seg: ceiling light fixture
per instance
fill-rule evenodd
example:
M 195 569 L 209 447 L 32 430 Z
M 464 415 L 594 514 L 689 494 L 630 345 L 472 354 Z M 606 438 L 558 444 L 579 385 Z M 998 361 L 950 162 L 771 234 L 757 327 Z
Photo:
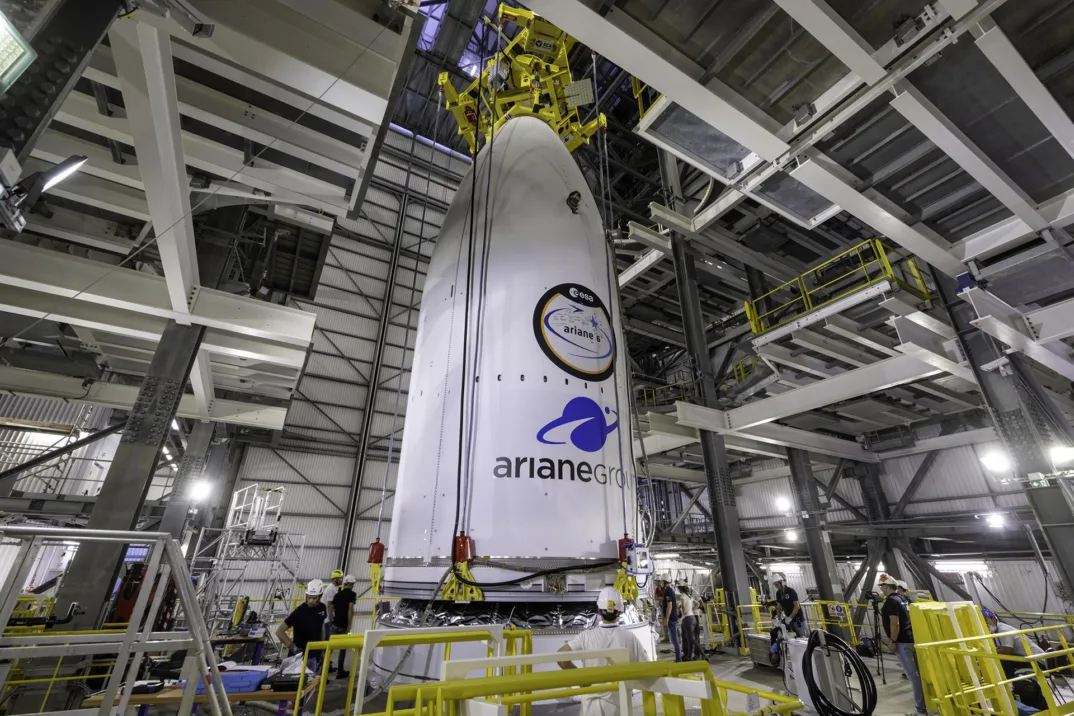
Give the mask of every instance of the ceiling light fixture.
M 998 473 L 1009 472 L 1012 467 L 1012 462 L 1009 456 L 1003 450 L 992 450 L 980 456 L 980 461 L 985 468 L 992 472 Z

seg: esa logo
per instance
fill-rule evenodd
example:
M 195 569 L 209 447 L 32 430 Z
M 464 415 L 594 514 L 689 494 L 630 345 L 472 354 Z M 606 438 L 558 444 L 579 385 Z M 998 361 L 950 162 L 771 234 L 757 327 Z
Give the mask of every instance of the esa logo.
M 580 298 L 592 304 L 596 302 L 595 297 L 581 291 L 576 287 L 572 286 L 568 292 L 572 299 L 576 299 Z
M 560 416 L 544 425 L 536 434 L 536 440 L 543 445 L 565 445 L 569 442 L 575 448 L 584 452 L 594 453 L 600 451 L 605 445 L 609 436 L 618 429 L 618 416 L 609 408 L 603 408 L 590 398 L 581 396 L 570 400 L 563 409 Z M 496 478 L 524 478 L 550 480 L 565 480 L 606 485 L 612 482 L 621 487 L 624 483 L 624 472 L 617 467 L 567 459 L 504 456 L 496 458 L 493 474 Z M 606 422 L 606 415 L 612 419 Z
M 569 375 L 588 381 L 603 381 L 612 375 L 615 358 L 615 343 L 611 320 L 605 306 L 595 292 L 579 284 L 565 283 L 552 288 L 542 296 L 535 307 L 533 325 L 535 337 L 543 353 L 557 366 Z

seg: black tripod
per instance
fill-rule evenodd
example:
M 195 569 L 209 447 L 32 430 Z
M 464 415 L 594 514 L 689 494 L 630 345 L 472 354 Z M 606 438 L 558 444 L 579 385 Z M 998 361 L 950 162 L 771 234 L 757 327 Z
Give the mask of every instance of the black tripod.
M 886 685 L 886 672 L 883 657 L 883 646 L 881 625 L 882 623 L 882 616 L 880 610 L 880 602 L 876 599 L 870 599 L 874 621 L 874 627 L 873 631 L 875 658 L 877 664 L 876 669 L 876 673 L 881 679 L 882 683 Z

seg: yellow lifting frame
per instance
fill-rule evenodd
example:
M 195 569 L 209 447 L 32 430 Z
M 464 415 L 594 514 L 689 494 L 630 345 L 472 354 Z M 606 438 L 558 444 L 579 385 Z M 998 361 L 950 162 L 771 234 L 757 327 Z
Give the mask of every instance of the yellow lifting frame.
M 526 116 L 538 118 L 548 124 L 560 137 L 568 151 L 573 152 L 588 141 L 600 129 L 606 127 L 606 118 L 602 113 L 590 122 L 582 124 L 577 107 L 568 106 L 567 87 L 573 82 L 567 54 L 577 41 L 564 32 L 530 11 L 501 4 L 498 11 L 500 27 L 509 22 L 521 29 L 485 66 L 478 77 L 461 93 L 454 88 L 446 71 L 438 76 L 438 84 L 444 96 L 445 106 L 453 115 L 473 155 L 478 150 L 478 134 L 487 141 L 511 118 Z M 490 76 L 503 84 L 494 90 Z

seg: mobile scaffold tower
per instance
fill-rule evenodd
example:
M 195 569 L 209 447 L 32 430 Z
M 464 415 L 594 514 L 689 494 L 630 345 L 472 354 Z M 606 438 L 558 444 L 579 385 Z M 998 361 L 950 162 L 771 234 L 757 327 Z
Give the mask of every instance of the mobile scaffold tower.
M 258 623 L 268 625 L 280 620 L 290 612 L 299 597 L 296 590 L 298 573 L 306 535 L 284 532 L 278 529 L 285 492 L 284 487 L 264 487 L 254 484 L 234 492 L 224 528 L 201 528 L 190 562 L 190 572 L 197 582 L 199 601 L 207 624 L 212 634 L 236 630 L 255 611 Z

